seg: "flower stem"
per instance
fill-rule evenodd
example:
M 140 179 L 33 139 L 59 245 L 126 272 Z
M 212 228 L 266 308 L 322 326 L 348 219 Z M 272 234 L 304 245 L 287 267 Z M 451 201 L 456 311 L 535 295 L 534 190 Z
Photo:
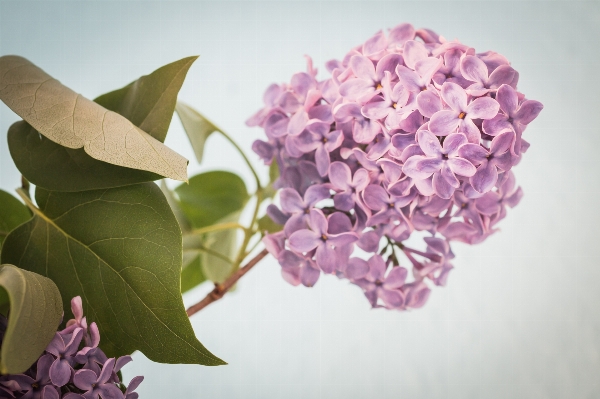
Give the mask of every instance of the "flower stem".
M 224 230 L 239 228 L 239 229 L 246 230 L 246 228 L 242 225 L 236 222 L 233 222 L 229 223 L 225 223 L 208 226 L 203 228 L 195 229 L 190 232 L 190 234 L 202 234 L 219 231 Z
M 196 313 L 212 303 L 222 298 L 227 291 L 236 284 L 238 280 L 242 277 L 269 253 L 265 248 L 248 262 L 248 263 L 228 277 L 222 284 L 215 284 L 215 288 L 199 302 L 191 306 L 186 310 L 188 317 Z

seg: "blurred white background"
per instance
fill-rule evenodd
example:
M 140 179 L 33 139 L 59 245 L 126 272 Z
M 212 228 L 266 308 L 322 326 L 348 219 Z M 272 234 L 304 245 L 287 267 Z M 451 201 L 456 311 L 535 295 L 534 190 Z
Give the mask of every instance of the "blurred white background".
M 247 128 L 243 121 L 260 107 L 263 91 L 270 83 L 288 81 L 294 72 L 305 69 L 304 54 L 310 54 L 320 69 L 319 78 L 327 77 L 324 62 L 340 56 L 378 31 L 405 22 L 432 29 L 450 39 L 456 38 L 480 51 L 495 50 L 505 55 L 520 73 L 519 89 L 546 107 L 524 135 L 532 146 L 515 172 L 525 198 L 501 224 L 502 231 L 478 246 L 455 245 L 457 257 L 447 288 L 435 288 L 425 308 L 407 313 L 371 309 L 359 289 L 333 277 L 322 278 L 313 289 L 290 286 L 281 279 L 277 262 L 267 258 L 240 282 L 238 290 L 191 318 L 200 341 L 230 364 L 223 367 L 154 364 L 138 353 L 124 371 L 126 380 L 141 373 L 147 377 L 139 389 L 141 398 L 485 398 L 600 398 L 600 294 L 599 215 L 593 207 L 600 194 L 600 73 L 600 2 L 453 1 L 433 2 L 310 1 L 296 2 L 212 2 L 0 1 L 0 55 L 17 54 L 26 57 L 71 88 L 91 98 L 124 85 L 162 65 L 198 53 L 179 98 L 197 108 L 239 141 L 266 179 L 267 170 L 250 151 L 251 143 L 262 135 L 260 129 Z M 241 174 L 252 190 L 251 176 L 234 150 L 215 134 L 209 141 L 204 165 L 190 164 L 189 173 L 223 168 Z M 0 188 L 10 191 L 20 184 L 4 138 L 0 146 Z M 166 143 L 192 161 L 194 156 L 176 117 Z M 5 132 L 18 117 L 0 104 L 0 131 Z M 188 305 L 196 301 L 212 288 L 206 283 L 183 297 Z

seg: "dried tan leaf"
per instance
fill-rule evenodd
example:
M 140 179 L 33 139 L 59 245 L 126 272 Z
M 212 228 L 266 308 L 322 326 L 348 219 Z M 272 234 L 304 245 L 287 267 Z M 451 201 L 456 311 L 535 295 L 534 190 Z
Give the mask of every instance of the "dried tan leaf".
M 0 98 L 6 105 L 43 135 L 55 142 L 66 147 L 75 149 L 83 147 L 86 153 L 95 159 L 120 166 L 153 172 L 176 180 L 187 181 L 187 160 L 136 126 L 127 119 L 76 93 L 62 84 L 26 59 L 18 56 L 2 56 L 0 60 Z

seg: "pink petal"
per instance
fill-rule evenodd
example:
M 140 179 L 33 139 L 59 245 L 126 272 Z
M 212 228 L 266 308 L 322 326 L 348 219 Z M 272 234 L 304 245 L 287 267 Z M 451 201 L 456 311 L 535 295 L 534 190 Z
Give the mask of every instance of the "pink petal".
M 400 267 L 393 267 L 389 273 L 385 280 L 384 287 L 388 289 L 393 289 L 400 288 L 405 283 L 407 275 L 407 269 Z
M 482 124 L 483 131 L 487 134 L 491 136 L 495 136 L 503 132 L 512 131 L 513 127 L 511 123 L 508 122 L 508 117 L 502 113 L 498 113 L 494 118 L 484 120 Z
M 371 119 L 382 119 L 388 116 L 388 115 L 393 109 L 390 102 L 385 100 L 380 101 L 376 101 L 368 103 L 361 108 L 361 111 L 364 116 Z
M 403 168 L 403 172 L 408 176 L 414 179 L 421 180 L 428 178 L 432 174 L 440 169 L 443 163 L 442 159 L 434 159 L 416 155 L 410 158 L 404 163 Z
M 343 123 L 351 121 L 354 118 L 362 118 L 361 109 L 360 105 L 355 103 L 344 103 L 346 104 L 341 104 L 335 107 L 333 111 L 334 117 L 337 122 Z
M 518 105 L 518 97 L 517 93 L 515 89 L 508 85 L 502 85 L 497 91 L 496 99 L 499 104 L 501 109 L 503 110 L 505 114 L 510 116 L 514 114 L 517 109 Z
M 430 196 L 434 194 L 436 192 L 433 188 L 432 181 L 431 177 L 427 179 L 419 180 L 415 180 L 414 183 L 420 194 L 424 196 Z
M 477 57 L 468 55 L 463 58 L 460 64 L 461 74 L 462 72 L 463 77 L 473 82 L 485 83 L 488 79 L 488 71 L 485 63 L 478 58 Z
M 398 82 L 394 87 L 393 89 L 391 98 L 397 105 L 401 107 L 406 105 L 407 104 L 410 97 L 410 91 L 406 89 L 404 85 L 400 82 Z
M 485 193 L 489 191 L 493 188 L 496 183 L 498 176 L 497 169 L 493 162 L 483 162 L 478 168 L 476 172 L 470 179 L 471 184 L 475 190 L 481 193 Z
M 432 185 L 435 192 L 440 198 L 446 199 L 450 199 L 455 190 L 455 188 L 447 182 L 445 178 L 441 176 L 441 172 L 437 172 L 433 174 L 433 178 Z
M 86 369 L 81 369 L 76 372 L 73 378 L 73 382 L 77 388 L 87 391 L 93 389 L 92 384 L 96 383 L 98 378 L 96 374 L 92 370 Z
M 443 148 L 442 152 L 451 156 L 455 156 L 457 153 L 460 147 L 468 143 L 468 139 L 464 134 L 460 133 L 454 133 L 447 136 L 444 141 Z
M 315 156 L 315 160 L 316 166 L 318 171 L 321 176 L 326 176 L 330 163 L 330 158 L 329 153 L 324 146 L 320 146 L 316 149 Z
M 401 46 L 405 44 L 409 40 L 414 39 L 415 33 L 415 29 L 411 24 L 407 23 L 403 23 L 391 29 L 388 35 L 388 42 L 397 46 Z
M 289 113 L 294 113 L 302 105 L 298 98 L 294 93 L 290 91 L 285 91 L 278 99 L 278 104 L 284 112 Z
M 370 180 L 369 175 L 367 170 L 363 168 L 359 168 L 355 173 L 352 181 L 352 185 L 355 187 L 356 191 L 361 191 L 365 189 L 369 183 Z
M 498 194 L 490 191 L 486 193 L 481 197 L 476 199 L 475 202 L 476 209 L 483 214 L 490 216 L 500 211 L 501 206 L 500 202 L 500 198 Z
M 490 147 L 490 152 L 496 156 L 500 155 L 509 150 L 509 149 L 513 142 L 515 138 L 515 133 L 512 131 L 509 131 L 502 133 L 495 137 L 492 141 Z
M 289 238 L 289 245 L 291 249 L 297 252 L 308 252 L 312 250 L 318 246 L 321 242 L 321 235 L 306 229 L 295 231 Z
M 396 73 L 399 77 L 400 81 L 409 91 L 416 92 L 420 92 L 422 87 L 421 82 L 421 78 L 416 72 L 409 69 L 402 65 L 399 65 L 396 69 Z
M 354 257 L 350 259 L 346 268 L 345 273 L 348 278 L 356 280 L 365 277 L 369 271 L 369 267 L 366 261 L 362 259 Z
M 327 234 L 328 224 L 327 220 L 324 215 L 321 211 L 313 208 L 310 212 L 310 221 L 309 223 L 312 230 L 319 235 L 322 236 Z
M 470 143 L 479 143 L 481 139 L 481 134 L 479 129 L 470 118 L 466 118 L 459 121 L 458 132 L 463 133 L 467 138 Z
M 315 285 L 318 280 L 320 276 L 320 272 L 319 270 L 309 266 L 305 266 L 307 267 L 303 267 L 300 271 L 300 280 L 304 286 L 309 287 L 311 287 Z
M 356 233 L 346 232 L 348 233 L 342 233 L 334 235 L 330 235 L 327 242 L 337 247 L 342 247 L 353 243 L 357 241 L 358 237 L 354 234 Z
M 513 194 L 508 197 L 504 198 L 504 202 L 511 208 L 517 205 L 520 201 L 523 195 L 523 190 L 519 187 Z
M 384 280 L 384 276 L 386 269 L 385 261 L 383 259 L 380 255 L 373 255 L 367 262 L 369 266 L 369 272 L 367 278 L 371 281 Z
M 364 80 L 368 82 L 375 82 L 376 80 L 375 68 L 372 61 L 363 55 L 353 55 L 350 60 L 349 66 L 352 70 L 355 76 L 360 79 Z M 341 87 L 340 92 L 341 94 Z
M 516 72 L 513 68 L 508 65 L 502 65 L 495 69 L 489 77 L 488 82 L 488 87 L 493 89 L 497 89 L 499 87 L 503 84 L 510 84 L 513 80 Z
M 443 62 L 441 58 L 429 57 L 418 61 L 415 65 L 415 71 L 422 77 L 421 82 L 423 86 L 429 85 L 433 76 L 439 69 L 442 66 Z
M 345 190 L 348 188 L 351 181 L 351 171 L 348 165 L 342 162 L 337 161 L 330 164 L 329 170 L 329 178 L 334 187 L 341 190 Z
M 385 56 L 378 61 L 375 74 L 376 78 L 381 81 L 383 78 L 386 71 L 391 73 L 395 72 L 397 66 L 402 64 L 403 60 L 402 56 L 398 54 L 393 53 Z
M 498 114 L 499 108 L 498 102 L 491 98 L 487 97 L 478 98 L 471 102 L 468 106 L 466 112 L 468 117 L 472 119 L 490 119 L 494 117 Z
M 379 296 L 382 300 L 385 305 L 387 309 L 401 309 L 404 304 L 404 298 L 400 292 L 395 290 L 381 289 L 379 292 Z
M 385 36 L 381 30 L 372 37 L 367 40 L 363 45 L 362 49 L 362 53 L 368 57 L 372 57 L 374 56 L 378 59 L 377 55 L 383 52 L 387 46 L 387 41 Z
M 479 165 L 486 160 L 489 152 L 478 144 L 473 144 L 469 143 L 461 147 L 458 152 L 459 156 L 465 158 L 475 165 Z
M 444 162 L 440 170 L 441 177 L 447 181 L 454 189 L 457 189 L 460 185 L 460 183 L 456 177 L 454 173 L 450 167 L 448 161 L 447 161 L 445 162 Z
M 360 120 L 356 120 L 353 126 L 353 137 L 356 142 L 361 143 L 368 143 L 372 142 L 377 135 L 381 130 L 381 127 L 375 120 L 365 119 Z
M 467 94 L 463 88 L 458 85 L 454 83 L 449 82 L 445 82 L 442 86 L 440 93 L 443 99 L 452 109 L 458 113 L 467 111 Z
M 381 186 L 372 184 L 366 187 L 364 192 L 363 197 L 365 203 L 370 209 L 374 210 L 378 210 L 382 209 L 387 206 L 387 201 L 389 200 L 389 196 L 386 192 Z
M 471 163 L 465 159 L 461 158 L 451 158 L 446 161 L 449 167 L 453 173 L 463 176 L 468 177 L 473 176 L 476 172 L 475 166 Z
M 288 130 L 287 130 L 290 135 L 297 135 L 301 133 L 304 129 L 309 120 L 308 114 L 305 110 L 301 108 L 290 118 L 288 125 Z
M 390 159 L 382 158 L 377 161 L 378 165 L 381 167 L 388 182 L 393 183 L 397 181 L 401 177 L 402 173 L 402 165 L 399 164 Z
M 440 142 L 436 136 L 427 130 L 423 130 L 418 132 L 416 136 L 420 147 L 427 157 L 440 158 L 443 152 Z
M 289 188 L 285 188 L 280 192 L 281 206 L 282 210 L 289 213 L 298 212 L 303 212 L 305 207 L 303 200 L 295 189 Z
M 429 118 L 433 117 L 431 116 L 442 109 L 442 105 L 441 100 L 438 95 L 431 90 L 426 90 L 419 93 L 416 99 L 418 107 L 419 112 L 424 116 Z
M 438 136 L 445 136 L 450 134 L 456 132 L 457 129 L 461 121 L 458 117 L 457 111 L 442 110 L 433 114 L 429 122 L 429 130 L 434 134 Z
M 329 274 L 334 272 L 336 268 L 337 261 L 338 261 L 337 255 L 335 251 L 331 246 L 326 244 L 317 246 L 316 257 L 316 262 L 323 272 Z
M 322 200 L 330 197 L 330 192 L 329 188 L 325 185 L 314 185 L 309 187 L 306 191 L 304 195 L 305 204 L 310 207 L 314 206 L 317 203 Z
M 404 49 L 403 54 L 405 65 L 414 70 L 415 68 L 415 64 L 420 60 L 428 57 L 428 53 L 425 47 L 422 43 L 412 40 L 408 40 L 404 45 Z
M 316 83 L 312 77 L 308 73 L 300 72 L 293 75 L 291 81 L 291 86 L 295 93 L 299 95 L 303 98 L 305 98 L 309 90 L 316 87 Z
M 528 124 L 536 118 L 543 108 L 543 104 L 537 101 L 533 100 L 525 100 L 517 112 L 514 116 L 514 120 L 524 125 Z
M 373 83 L 369 81 L 358 78 L 353 78 L 340 85 L 339 90 L 340 95 L 348 99 L 353 100 L 357 100 L 361 98 L 366 94 L 374 91 Z

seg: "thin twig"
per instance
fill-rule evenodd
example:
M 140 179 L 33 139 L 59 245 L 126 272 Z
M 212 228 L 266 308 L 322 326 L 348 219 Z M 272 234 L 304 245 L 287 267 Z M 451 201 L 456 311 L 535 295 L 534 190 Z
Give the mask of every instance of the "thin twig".
M 264 249 L 259 253 L 244 266 L 231 275 L 226 281 L 221 284 L 215 284 L 215 288 L 202 300 L 194 305 L 190 306 L 187 310 L 188 317 L 196 313 L 212 303 L 222 298 L 226 292 L 234 286 L 237 282 L 243 276 L 268 254 L 268 250 Z

